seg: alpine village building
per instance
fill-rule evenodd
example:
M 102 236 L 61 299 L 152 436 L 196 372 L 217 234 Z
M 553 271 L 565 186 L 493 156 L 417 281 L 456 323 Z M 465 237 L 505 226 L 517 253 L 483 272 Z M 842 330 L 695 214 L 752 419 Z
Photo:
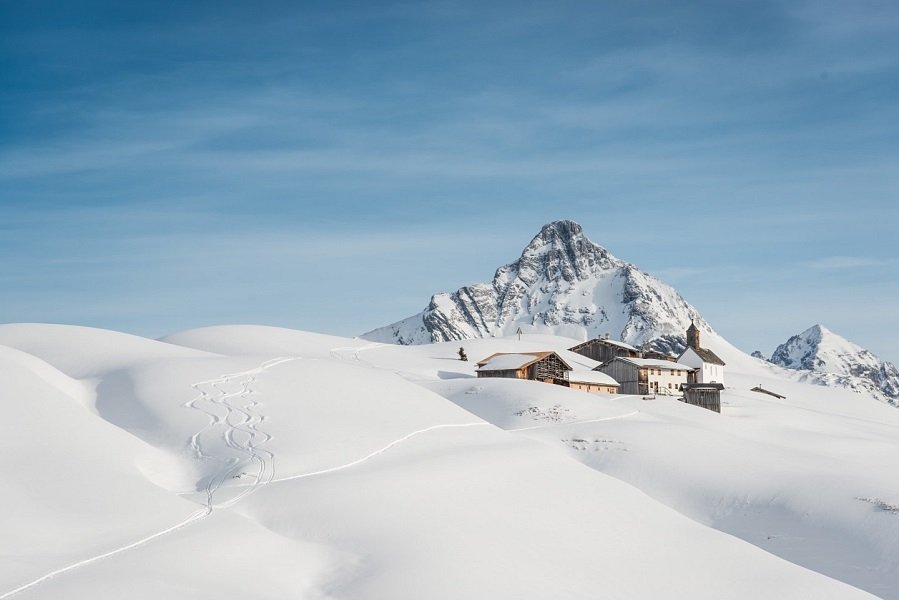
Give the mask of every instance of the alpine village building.
M 677 358 L 678 362 L 688 365 L 697 371 L 691 383 L 717 383 L 724 384 L 724 361 L 709 349 L 702 348 L 700 344 L 700 332 L 693 322 L 687 330 L 687 349 Z
M 610 376 L 620 384 L 619 393 L 646 395 L 650 394 L 679 395 L 681 386 L 688 382 L 688 376 L 694 369 L 687 365 L 666 360 L 616 357 L 615 359 L 599 366 L 594 369 Z
M 641 352 L 636 348 L 626 343 L 612 340 L 608 338 L 608 333 L 601 338 L 597 338 L 588 340 L 569 349 L 570 350 L 598 362 L 603 363 L 610 361 L 617 357 L 642 358 Z
M 503 353 L 496 353 L 477 363 L 477 378 L 490 377 L 513 378 L 540 381 L 548 383 L 564 379 L 566 371 L 571 371 L 571 367 L 555 352 L 549 351 L 545 352 Z
M 720 413 L 720 393 L 724 386 L 724 361 L 710 350 L 701 347 L 699 330 L 692 321 L 687 331 L 687 349 L 678 357 L 678 361 L 693 367 L 694 371 L 690 382 L 683 386 L 684 399 L 686 403 L 702 407 Z
M 687 331 L 687 348 L 678 358 L 651 351 L 643 352 L 628 344 L 612 340 L 605 336 L 578 344 L 568 350 L 601 363 L 592 370 L 575 370 L 554 351 L 510 353 L 496 353 L 477 363 L 477 378 L 491 377 L 511 378 L 546 382 L 592 393 L 640 395 L 659 395 L 682 396 L 684 402 L 712 410 L 720 413 L 720 392 L 724 387 L 724 363 L 713 351 L 701 347 L 699 330 L 692 321 Z

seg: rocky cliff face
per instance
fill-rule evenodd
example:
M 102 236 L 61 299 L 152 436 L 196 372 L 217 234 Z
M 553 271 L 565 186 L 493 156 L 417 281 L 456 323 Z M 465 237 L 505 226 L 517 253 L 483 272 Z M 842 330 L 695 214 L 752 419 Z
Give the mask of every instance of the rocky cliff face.
M 869 392 L 892 404 L 899 404 L 899 372 L 892 363 L 882 361 L 869 351 L 843 338 L 820 325 L 816 325 L 779 345 L 771 357 L 770 362 L 787 368 L 804 371 L 804 379 L 825 385 L 844 387 Z
M 586 339 L 608 333 L 613 337 L 637 346 L 646 344 L 657 350 L 677 354 L 685 347 L 684 333 L 692 319 L 702 330 L 711 331 L 710 327 L 674 289 L 614 256 L 588 239 L 579 224 L 571 221 L 557 221 L 544 226 L 525 248 L 517 260 L 497 269 L 492 282 L 466 286 L 454 292 L 434 295 L 425 310 L 404 320 L 363 334 L 364 338 L 388 343 L 417 344 L 515 334 L 519 327 L 523 332 L 548 333 Z

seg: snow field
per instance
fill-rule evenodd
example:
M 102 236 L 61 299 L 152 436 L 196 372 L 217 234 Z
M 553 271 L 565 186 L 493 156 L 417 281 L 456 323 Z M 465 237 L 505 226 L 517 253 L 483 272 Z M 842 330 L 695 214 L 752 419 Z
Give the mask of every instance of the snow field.
M 170 336 L 178 345 L 109 332 L 61 326 L 0 325 L 0 344 L 18 349 L 0 351 L 7 421 L 2 462 L 10 493 L 0 496 L 5 537 L 1 545 L 0 598 L 194 598 L 198 597 L 299 598 L 638 598 L 863 598 L 868 594 L 785 560 L 706 525 L 750 537 L 758 531 L 773 531 L 780 545 L 793 544 L 797 561 L 872 590 L 891 582 L 890 523 L 899 519 L 875 502 L 842 498 L 860 487 L 868 497 L 892 501 L 890 420 L 868 406 L 853 412 L 840 398 L 792 400 L 791 394 L 810 389 L 746 360 L 746 378 L 788 387 L 788 403 L 773 404 L 729 391 L 725 408 L 735 415 L 717 415 L 671 401 L 595 396 L 554 386 L 513 381 L 472 379 L 475 361 L 497 351 L 563 350 L 575 341 L 541 335 L 467 342 L 468 364 L 455 359 L 459 343 L 402 348 L 273 328 L 244 326 L 209 328 Z M 826 521 L 860 530 L 844 544 L 824 528 Z M 872 445 L 840 463 L 854 435 Z M 805 490 L 829 477 L 846 479 L 842 489 Z M 804 508 L 811 515 L 797 531 L 784 528 Z M 871 571 L 866 578 L 838 572 L 862 563 Z M 807 453 L 800 453 L 799 426 L 807 426 Z M 815 543 L 827 549 L 823 558 L 808 558 Z M 871 467 L 846 473 L 871 458 Z M 831 412 L 855 413 L 855 421 Z M 878 551 L 883 563 L 867 562 Z

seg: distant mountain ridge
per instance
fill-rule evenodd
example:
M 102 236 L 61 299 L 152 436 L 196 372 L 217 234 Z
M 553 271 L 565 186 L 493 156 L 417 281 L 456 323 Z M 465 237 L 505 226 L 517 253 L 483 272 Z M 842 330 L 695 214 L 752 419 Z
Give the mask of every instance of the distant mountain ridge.
M 783 367 L 806 372 L 802 378 L 823 385 L 844 387 L 869 392 L 891 404 L 899 405 L 899 370 L 890 362 L 882 361 L 872 353 L 820 325 L 815 325 L 801 333 L 793 336 L 775 350 L 769 361 Z
M 701 330 L 712 332 L 711 328 L 699 314 L 677 291 L 589 240 L 578 223 L 562 219 L 545 225 L 525 248 L 517 260 L 497 269 L 492 282 L 471 284 L 450 293 L 436 293 L 422 312 L 392 324 L 365 333 L 360 337 L 386 343 L 417 344 L 515 334 L 519 328 L 524 332 L 540 332 L 586 339 L 606 334 L 635 346 L 647 345 L 655 350 L 677 354 L 685 347 L 684 333 L 692 320 Z

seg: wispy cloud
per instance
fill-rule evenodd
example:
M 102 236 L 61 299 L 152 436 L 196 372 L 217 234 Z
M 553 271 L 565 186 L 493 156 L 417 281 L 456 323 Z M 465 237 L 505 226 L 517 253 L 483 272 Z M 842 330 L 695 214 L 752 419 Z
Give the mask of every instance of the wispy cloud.
M 186 318 L 224 307 L 218 316 L 293 315 L 301 302 L 307 314 L 336 314 L 337 306 L 355 312 L 421 296 L 389 317 L 420 308 L 429 293 L 482 279 L 515 255 L 542 223 L 565 216 L 580 220 L 598 243 L 679 287 L 694 301 L 716 297 L 727 319 L 733 299 L 758 288 L 762 300 L 796 288 L 795 302 L 811 304 L 855 276 L 853 288 L 870 291 L 885 270 L 896 267 L 893 237 L 899 185 L 899 11 L 891 1 L 837 2 L 668 3 L 564 1 L 550 6 L 436 1 L 416 3 L 289 3 L 265 12 L 238 2 L 212 11 L 192 2 L 162 12 L 141 4 L 120 13 L 61 3 L 53 18 L 32 2 L 9 5 L 22 16 L 0 24 L 13 71 L 0 92 L 0 232 L 2 304 L 28 316 L 35 309 L 104 314 L 87 306 L 134 307 L 156 324 L 168 317 L 141 298 L 154 297 Z M 353 307 L 353 284 L 383 295 Z M 330 291 L 315 299 L 303 292 L 324 282 Z M 235 272 L 247 284 L 230 297 Z M 381 324 L 381 312 L 359 328 Z
M 888 267 L 892 267 L 899 266 L 899 258 L 880 258 L 849 256 L 831 256 L 814 260 L 795 263 L 800 267 L 823 271 Z

